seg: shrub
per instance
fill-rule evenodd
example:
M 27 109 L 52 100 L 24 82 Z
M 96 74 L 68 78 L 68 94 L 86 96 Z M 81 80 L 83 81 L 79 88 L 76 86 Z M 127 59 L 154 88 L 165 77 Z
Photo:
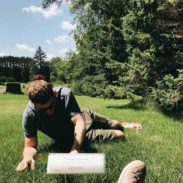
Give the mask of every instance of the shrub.
M 88 76 L 81 80 L 82 81 L 77 81 L 76 83 L 72 84 L 72 87 L 75 94 L 80 95 L 85 95 L 94 97 L 98 96 L 99 97 L 111 98 L 115 99 L 119 99 L 126 98 L 126 95 L 124 89 L 121 87 L 112 85 L 108 85 L 107 81 L 105 81 L 104 75 L 100 74 L 102 75 L 90 76 Z
M 0 79 L 0 84 L 4 84 L 5 80 L 6 82 L 6 77 L 5 76 L 1 76 Z
M 57 80 L 57 78 L 53 75 L 51 75 L 50 80 L 52 82 L 56 82 Z
M 104 76 L 102 75 L 98 75 L 96 76 L 88 76 L 81 80 L 82 81 L 78 81 L 74 84 L 73 88 L 74 92 L 78 95 L 85 95 L 94 97 L 97 96 L 104 96 L 104 88 L 106 87 L 107 83 L 104 79 Z
M 10 77 L 6 79 L 6 82 L 16 82 L 15 78 L 11 77 Z
M 104 93 L 104 97 L 106 98 L 121 99 L 126 98 L 126 96 L 125 92 L 123 88 L 118 86 L 109 85 L 105 88 Z
M 157 84 L 157 88 L 153 88 L 152 91 L 151 95 L 155 101 L 159 104 L 162 109 L 170 111 L 178 111 L 182 110 L 183 104 L 183 68 L 182 70 L 178 70 L 178 76 L 176 77 L 171 76 L 173 75 L 166 75 L 163 79 L 163 80 L 156 83 Z
M 130 100 L 133 104 L 138 103 L 140 103 L 145 102 L 146 98 L 139 95 L 137 95 L 131 92 L 127 91 L 126 92 L 126 98 Z

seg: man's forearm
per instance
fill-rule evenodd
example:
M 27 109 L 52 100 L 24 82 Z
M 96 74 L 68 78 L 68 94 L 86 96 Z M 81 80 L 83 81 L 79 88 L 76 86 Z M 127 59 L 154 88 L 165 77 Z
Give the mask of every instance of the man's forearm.
M 18 171 L 25 171 L 29 169 L 29 167 L 32 169 L 36 168 L 35 167 L 35 162 L 34 157 L 36 156 L 37 152 L 36 148 L 37 146 L 37 137 L 35 137 L 29 138 L 25 137 L 25 143 L 23 153 L 23 159 L 18 165 L 16 169 Z
M 82 121 L 80 121 L 76 123 L 75 128 L 74 139 L 74 143 L 72 147 L 71 151 L 76 150 L 79 152 L 80 152 L 81 147 L 85 137 L 86 132 L 85 123 Z
M 26 158 L 32 158 L 36 156 L 37 152 L 36 148 L 32 147 L 24 147 L 23 153 L 23 157 Z

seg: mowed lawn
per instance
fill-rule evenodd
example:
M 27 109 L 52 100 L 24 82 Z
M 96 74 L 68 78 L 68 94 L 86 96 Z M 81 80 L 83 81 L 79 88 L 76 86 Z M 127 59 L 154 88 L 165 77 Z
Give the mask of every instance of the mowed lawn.
M 139 121 L 143 126 L 143 130 L 140 132 L 133 130 L 126 130 L 126 139 L 125 141 L 96 144 L 92 144 L 92 148 L 99 153 L 105 153 L 106 159 L 106 170 L 105 174 L 95 175 L 69 175 L 66 177 L 63 175 L 47 175 L 46 172 L 47 159 L 49 151 L 48 148 L 50 142 L 49 138 L 40 133 L 39 134 L 39 147 L 40 151 L 36 159 L 36 168 L 34 171 L 30 171 L 23 173 L 17 173 L 15 170 L 16 166 L 22 157 L 23 141 L 24 140 L 22 126 L 21 122 L 22 114 L 28 100 L 26 95 L 20 95 L 2 94 L 1 92 L 0 97 L 0 177 L 0 183 L 43 183 L 60 183 L 64 182 L 77 183 L 111 183 L 116 182 L 124 166 L 131 161 L 137 159 L 144 161 L 147 166 L 147 170 L 146 183 L 183 183 L 183 119 L 179 119 L 168 117 L 152 107 L 149 106 L 136 108 L 130 105 L 128 100 L 107 100 L 82 96 L 78 96 L 77 99 L 81 107 L 87 107 L 97 112 L 108 116 L 108 117 L 122 121 Z

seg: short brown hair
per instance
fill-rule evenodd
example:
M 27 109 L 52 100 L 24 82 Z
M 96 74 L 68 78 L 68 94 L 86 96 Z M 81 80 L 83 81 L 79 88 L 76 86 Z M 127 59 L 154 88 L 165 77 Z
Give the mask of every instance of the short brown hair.
M 32 82 L 28 88 L 28 96 L 30 100 L 34 103 L 39 103 L 43 104 L 47 102 L 49 101 L 47 100 L 49 100 L 52 95 L 53 97 L 53 92 L 52 85 L 47 82 L 43 80 L 36 80 Z

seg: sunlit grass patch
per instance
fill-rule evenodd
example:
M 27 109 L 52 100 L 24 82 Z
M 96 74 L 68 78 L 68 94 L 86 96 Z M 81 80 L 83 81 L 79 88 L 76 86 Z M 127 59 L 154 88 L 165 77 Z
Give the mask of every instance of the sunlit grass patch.
M 1 140 L 0 149 L 0 182 L 18 182 L 23 183 L 34 182 L 38 183 L 42 182 L 47 183 L 56 183 L 65 182 L 66 178 L 68 182 L 75 183 L 105 183 L 111 183 L 116 182 L 124 166 L 131 161 L 137 159 L 144 161 L 147 166 L 147 172 L 146 183 L 183 183 L 183 172 L 182 168 L 183 160 L 183 119 L 175 119 L 168 117 L 149 106 L 135 107 L 131 106 L 128 100 L 108 100 L 83 96 L 78 96 L 77 99 L 81 107 L 88 107 L 93 110 L 114 119 L 121 121 L 137 121 L 142 123 L 143 129 L 141 132 L 132 130 L 126 130 L 126 141 L 104 143 L 100 144 L 92 144 L 92 148 L 98 152 L 106 154 L 106 173 L 99 175 L 69 175 L 66 177 L 62 175 L 47 175 L 46 172 L 47 159 L 49 150 L 50 139 L 41 133 L 39 133 L 39 149 L 43 148 L 39 153 L 36 159 L 36 167 L 35 171 L 31 171 L 24 173 L 17 173 L 15 170 L 16 166 L 22 157 L 23 141 L 24 140 L 21 120 L 23 111 L 27 103 L 27 95 L 20 95 L 0 94 L 0 136 Z

